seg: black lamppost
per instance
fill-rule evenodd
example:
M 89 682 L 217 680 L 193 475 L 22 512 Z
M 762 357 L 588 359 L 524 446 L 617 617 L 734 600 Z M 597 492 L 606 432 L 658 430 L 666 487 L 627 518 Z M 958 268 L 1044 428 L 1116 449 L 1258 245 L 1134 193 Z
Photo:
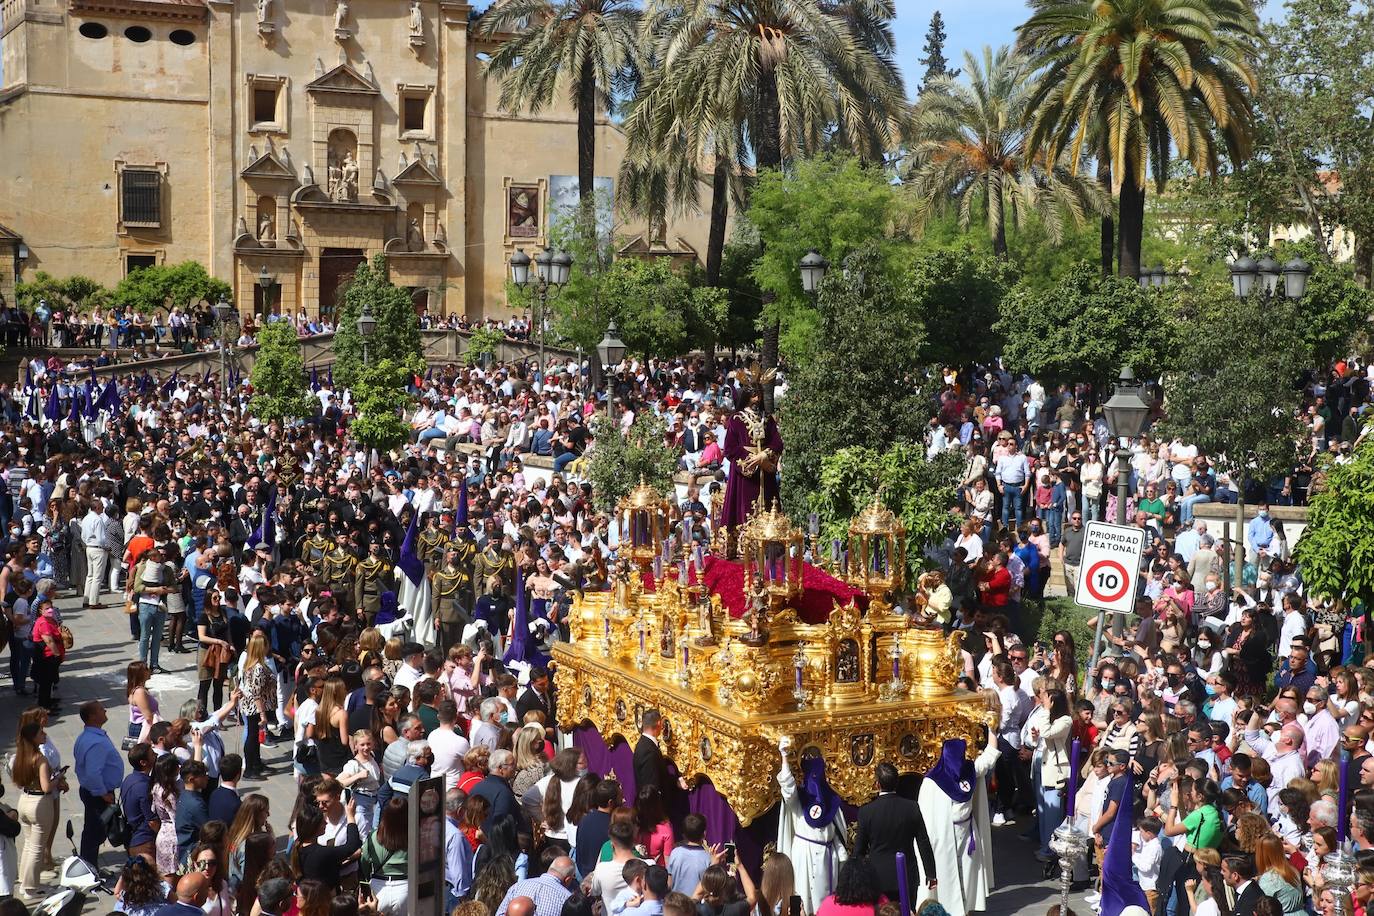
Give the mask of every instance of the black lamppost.
M 220 374 L 220 389 L 222 401 L 228 399 L 228 379 L 227 375 L 228 353 L 232 342 L 229 336 L 230 325 L 235 322 L 237 315 L 236 310 L 222 293 L 220 298 L 212 307 L 217 323 L 220 342 L 219 352 Z
M 264 323 L 272 311 L 272 299 L 271 292 L 276 282 L 275 276 L 269 272 L 264 264 L 257 277 L 257 282 L 262 292 L 262 298 L 263 312 L 262 316 Z
M 1119 525 L 1126 524 L 1126 507 L 1129 496 L 1130 465 L 1132 454 L 1129 443 L 1143 432 L 1147 424 L 1150 406 L 1140 395 L 1141 390 L 1130 367 L 1122 367 L 1115 392 L 1102 408 L 1110 435 L 1117 441 L 1117 502 L 1114 522 Z M 1113 619 L 1112 634 L 1115 639 L 1121 639 L 1124 629 L 1124 615 L 1116 614 Z
M 370 304 L 364 303 L 360 314 L 355 323 L 358 332 L 362 340 L 363 356 L 363 363 L 365 367 L 369 364 L 367 345 L 368 340 L 376 330 L 377 320 L 371 315 Z
M 1266 255 L 1258 261 L 1244 255 L 1228 264 L 1232 281 L 1233 291 L 1238 298 L 1245 298 L 1257 291 L 1263 296 L 1273 297 L 1280 295 L 1279 280 L 1283 281 L 1282 294 L 1289 299 L 1298 300 L 1304 296 L 1308 279 L 1312 269 L 1310 264 L 1301 258 L 1295 258 L 1282 265 L 1270 256 Z
M 537 297 L 538 368 L 541 384 L 543 380 L 545 365 L 545 332 L 547 308 L 551 288 L 555 296 L 568 281 L 573 260 L 570 255 L 561 249 L 556 253 L 546 246 L 535 258 L 536 272 L 535 278 Z M 520 248 L 511 256 L 510 265 L 512 281 L 517 287 L 524 289 L 531 283 L 530 268 L 531 259 Z
M 626 351 L 626 346 L 618 337 L 615 322 L 611 320 L 603 337 L 596 347 L 598 358 L 603 370 L 607 385 L 607 405 L 608 413 L 614 421 L 614 392 L 611 386 L 609 371 L 612 367 L 619 365 L 623 359 Z

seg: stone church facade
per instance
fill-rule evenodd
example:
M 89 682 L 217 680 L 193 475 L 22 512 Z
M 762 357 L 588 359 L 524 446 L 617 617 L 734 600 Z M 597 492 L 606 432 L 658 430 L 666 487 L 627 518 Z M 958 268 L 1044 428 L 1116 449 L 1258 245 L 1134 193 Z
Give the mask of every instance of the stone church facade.
M 552 215 L 575 199 L 577 163 L 574 110 L 564 101 L 534 116 L 498 110 L 499 85 L 485 81 L 481 66 L 495 45 L 478 37 L 474 6 L 457 0 L 0 0 L 0 275 L 29 276 L 40 269 L 59 277 L 81 273 L 110 286 L 142 265 L 198 260 L 216 277 L 232 281 L 240 313 L 329 314 L 341 285 L 361 260 L 385 253 L 393 282 L 413 289 L 417 305 L 434 315 L 505 316 L 508 259 L 518 246 L 532 255 L 546 244 Z M 705 251 L 706 223 L 701 216 L 671 224 L 654 239 L 632 222 L 615 226 L 617 241 L 627 252 L 690 259 Z M 597 175 L 615 176 L 626 146 L 617 126 L 603 121 L 597 129 Z

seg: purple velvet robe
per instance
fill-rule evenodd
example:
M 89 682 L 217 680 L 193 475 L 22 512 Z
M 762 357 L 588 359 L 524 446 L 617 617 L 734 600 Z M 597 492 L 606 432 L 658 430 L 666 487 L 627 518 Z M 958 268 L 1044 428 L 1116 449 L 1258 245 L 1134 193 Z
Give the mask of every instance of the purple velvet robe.
M 766 504 L 771 505 L 779 498 L 779 478 L 776 472 L 759 471 L 751 475 L 745 473 L 742 465 L 749 452 L 751 442 L 747 426 L 737 413 L 728 422 L 723 452 L 726 458 L 731 462 L 720 523 L 728 529 L 744 523 L 757 506 L 761 487 Z M 770 416 L 765 421 L 763 445 L 780 457 L 783 450 L 783 443 L 774 418 Z

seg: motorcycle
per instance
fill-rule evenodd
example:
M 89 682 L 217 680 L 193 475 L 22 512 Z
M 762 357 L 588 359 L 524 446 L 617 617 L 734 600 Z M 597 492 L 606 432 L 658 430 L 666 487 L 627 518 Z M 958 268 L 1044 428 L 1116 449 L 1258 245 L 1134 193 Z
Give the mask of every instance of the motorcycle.
M 81 858 L 76 847 L 72 822 L 68 820 L 66 826 L 66 835 L 73 853 L 63 861 L 58 871 L 58 884 L 61 889 L 48 897 L 34 907 L 33 916 L 78 916 L 82 911 L 88 898 L 94 894 L 113 894 L 94 866 Z

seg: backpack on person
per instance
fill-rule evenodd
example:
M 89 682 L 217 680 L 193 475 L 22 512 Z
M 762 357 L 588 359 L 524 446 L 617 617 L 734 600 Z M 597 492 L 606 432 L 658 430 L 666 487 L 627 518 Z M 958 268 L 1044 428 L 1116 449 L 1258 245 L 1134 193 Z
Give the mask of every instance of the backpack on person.
M 126 847 L 133 835 L 127 818 L 123 811 L 119 796 L 101 815 L 101 818 L 108 842 L 115 847 Z

